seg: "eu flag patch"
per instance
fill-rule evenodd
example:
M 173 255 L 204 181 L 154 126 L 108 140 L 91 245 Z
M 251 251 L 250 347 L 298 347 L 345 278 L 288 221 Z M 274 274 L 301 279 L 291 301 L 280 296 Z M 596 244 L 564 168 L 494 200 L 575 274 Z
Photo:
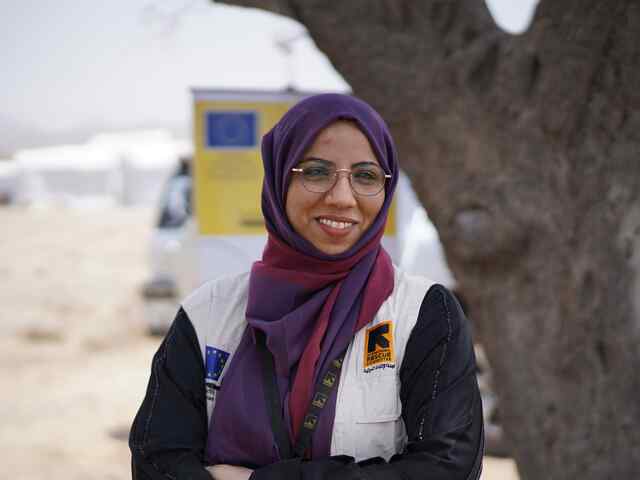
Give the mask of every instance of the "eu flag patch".
M 205 113 L 205 137 L 206 147 L 211 148 L 254 148 L 257 144 L 257 112 L 253 111 L 209 111 Z
M 218 382 L 229 357 L 229 353 L 207 345 L 206 348 L 206 380 L 209 381 Z

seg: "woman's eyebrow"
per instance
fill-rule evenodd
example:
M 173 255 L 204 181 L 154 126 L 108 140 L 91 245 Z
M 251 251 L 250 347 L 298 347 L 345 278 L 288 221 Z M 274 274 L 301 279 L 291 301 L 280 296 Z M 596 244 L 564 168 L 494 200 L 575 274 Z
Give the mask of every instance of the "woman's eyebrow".
M 303 159 L 300 163 L 313 162 L 317 162 L 325 164 L 329 166 L 334 165 L 335 165 L 334 162 L 324 159 L 317 157 L 311 157 L 311 156 Z
M 335 164 L 334 162 L 324 159 L 317 157 L 306 157 L 299 163 L 302 164 L 308 162 L 316 162 L 324 164 L 328 166 L 334 166 Z M 351 167 L 357 167 L 371 165 L 379 166 L 375 161 L 362 161 L 352 164 Z
M 378 163 L 377 163 L 373 161 L 364 161 L 360 162 L 352 164 L 352 167 L 362 166 L 373 165 L 378 166 Z

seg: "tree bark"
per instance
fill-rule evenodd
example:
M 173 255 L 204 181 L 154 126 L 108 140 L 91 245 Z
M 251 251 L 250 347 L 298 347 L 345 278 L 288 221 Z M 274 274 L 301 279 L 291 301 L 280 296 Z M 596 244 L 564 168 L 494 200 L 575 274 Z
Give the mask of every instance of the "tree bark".
M 347 2 L 287 0 L 255 1 L 227 0 L 231 4 L 264 8 L 299 20 L 357 94 L 375 107 L 386 118 L 397 142 L 401 163 L 441 236 L 449 265 L 470 308 L 471 315 L 495 373 L 503 421 L 522 479 L 570 479 L 635 478 L 640 473 L 640 225 L 640 0 L 541 0 L 530 28 L 524 35 L 511 36 L 497 28 L 483 2 L 476 0 L 354 0 Z

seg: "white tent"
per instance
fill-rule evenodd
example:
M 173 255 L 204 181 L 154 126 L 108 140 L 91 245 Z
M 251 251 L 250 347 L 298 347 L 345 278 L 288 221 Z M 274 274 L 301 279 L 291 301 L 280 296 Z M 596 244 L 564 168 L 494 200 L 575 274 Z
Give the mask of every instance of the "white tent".
M 59 203 L 77 205 L 77 206 L 115 203 L 114 193 L 119 187 L 119 182 L 115 159 L 102 150 L 84 145 L 62 145 L 58 146 L 22 150 L 13 155 L 19 171 L 18 187 L 16 193 L 16 200 L 21 203 L 29 204 L 38 203 Z
M 132 205 L 156 205 L 165 180 L 176 166 L 179 156 L 189 152 L 189 143 L 175 139 L 170 132 L 163 130 L 143 130 L 100 134 L 93 137 L 84 145 L 67 145 L 21 150 L 14 155 L 14 162 L 17 173 L 15 196 L 16 201 L 25 204 L 59 203 L 76 206 L 87 206 L 117 204 Z
M 121 176 L 120 202 L 125 205 L 144 205 L 157 204 L 164 183 L 177 164 L 178 159 L 181 155 L 190 154 L 190 143 L 183 140 L 177 140 L 167 130 L 145 130 L 100 134 L 93 137 L 87 144 L 102 149 L 118 160 Z

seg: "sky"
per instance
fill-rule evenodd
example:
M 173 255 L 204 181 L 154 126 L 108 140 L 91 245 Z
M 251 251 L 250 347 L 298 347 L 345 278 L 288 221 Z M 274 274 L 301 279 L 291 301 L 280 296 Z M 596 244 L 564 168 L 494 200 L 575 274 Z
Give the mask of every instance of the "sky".
M 105 2 L 78 0 L 39 1 L 33 0 L 0 0 L 0 17 L 4 20 L 0 33 L 0 136 L 9 134 L 11 125 L 52 133 L 90 127 L 124 128 L 143 125 L 175 127 L 186 131 L 190 123 L 191 101 L 189 87 L 213 87 L 277 89 L 292 83 L 300 89 L 346 91 L 349 87 L 304 32 L 304 28 L 294 21 L 265 12 L 215 4 L 205 0 L 112 0 Z M 526 28 L 537 0 L 486 0 L 498 24 L 513 34 Z M 289 39 L 292 52 L 289 59 L 277 45 L 278 41 Z

